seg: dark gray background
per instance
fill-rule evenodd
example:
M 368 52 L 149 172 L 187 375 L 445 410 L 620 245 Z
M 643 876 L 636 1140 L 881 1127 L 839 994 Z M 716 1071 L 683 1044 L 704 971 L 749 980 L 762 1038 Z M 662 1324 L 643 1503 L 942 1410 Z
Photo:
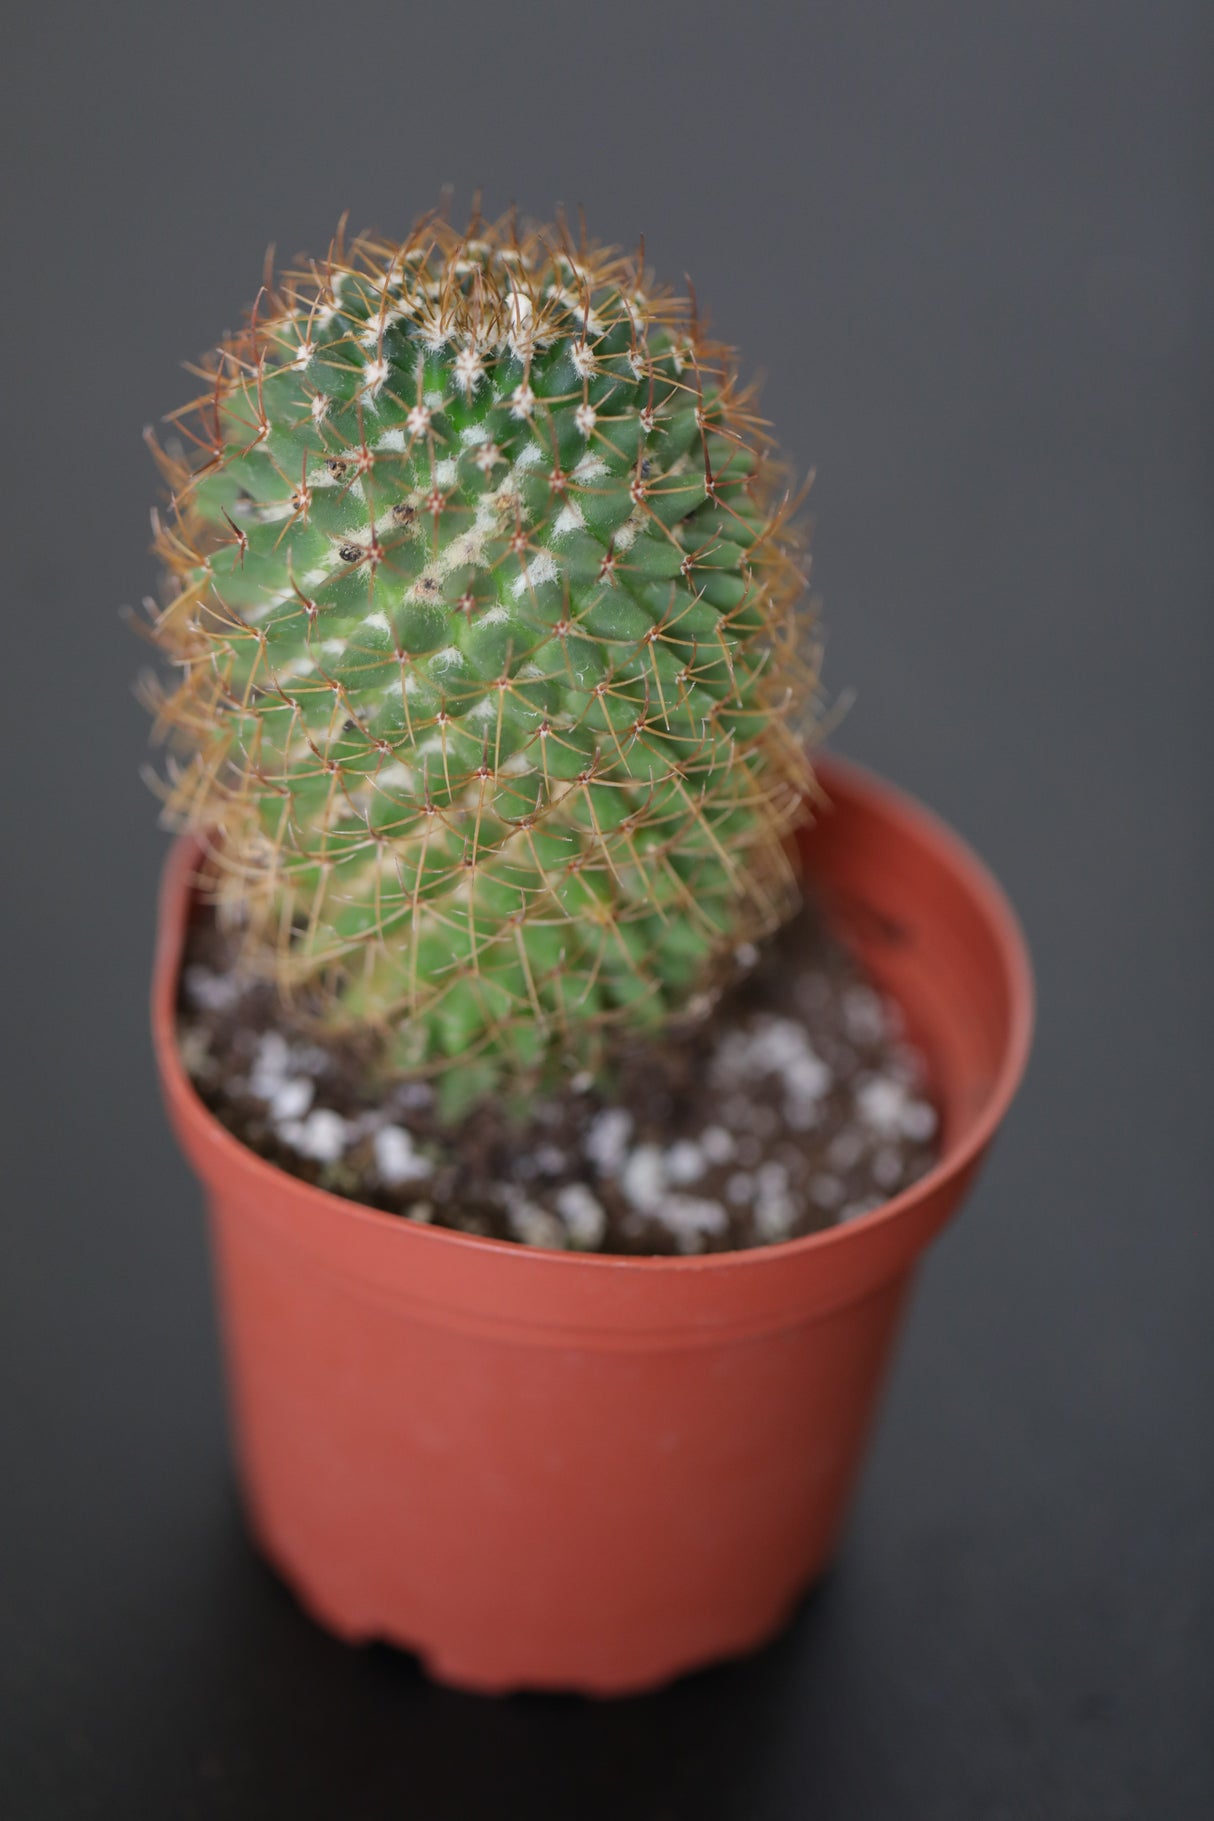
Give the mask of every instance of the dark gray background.
M 1194 1817 L 1214 1812 L 1210 1312 L 1211 569 L 1209 7 L 1197 4 L 670 5 L 120 4 L 24 8 L 6 32 L 3 420 L 3 944 L 12 1062 L 3 1109 L 0 1810 L 6 1817 L 408 1816 L 411 1821 L 620 1817 Z M 319 251 L 347 205 L 355 223 L 401 232 L 444 183 L 540 214 L 581 203 L 597 236 L 646 243 L 667 276 L 691 272 L 716 324 L 766 376 L 765 405 L 796 462 L 816 466 L 817 580 L 830 621 L 829 681 L 859 693 L 835 743 L 925 795 L 987 854 L 1023 912 L 1039 967 L 1041 1026 L 1030 1077 L 977 1197 L 928 1266 L 843 1561 L 781 1642 L 761 1657 L 624 1705 L 469 1699 L 428 1687 L 408 1658 L 348 1651 L 311 1628 L 244 1543 L 229 1472 L 199 1199 L 162 1123 L 145 1035 L 145 983 L 162 838 L 140 779 L 145 723 L 128 687 L 141 656 L 116 611 L 152 588 L 146 509 L 156 489 L 139 430 L 189 392 L 179 366 L 234 322 L 257 286 L 264 246 Z

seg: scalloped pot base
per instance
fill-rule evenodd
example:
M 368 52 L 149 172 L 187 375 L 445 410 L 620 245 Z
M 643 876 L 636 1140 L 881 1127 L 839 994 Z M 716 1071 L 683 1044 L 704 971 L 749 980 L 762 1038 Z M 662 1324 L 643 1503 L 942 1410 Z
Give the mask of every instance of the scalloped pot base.
M 322 1625 L 349 1641 L 383 1640 L 417 1653 L 435 1678 L 469 1689 L 631 1693 L 757 1646 L 778 1629 L 829 1561 L 840 1533 L 916 1265 L 928 1242 L 957 1208 L 1016 1088 L 1027 1055 L 1032 1015 L 1031 975 L 1021 933 L 997 885 L 956 837 L 910 800 L 852 767 L 822 760 L 817 773 L 826 798 L 801 847 L 833 925 L 902 1010 L 910 1035 L 927 1057 L 943 1122 L 941 1161 L 909 1190 L 856 1221 L 780 1245 L 697 1258 L 626 1258 L 549 1252 L 426 1227 L 338 1198 L 282 1172 L 237 1142 L 202 1105 L 181 1066 L 174 1038 L 177 981 L 196 850 L 187 840 L 174 847 L 164 880 L 153 1011 L 157 1054 L 171 1120 L 208 1196 L 236 1449 L 249 1520 L 262 1549 Z

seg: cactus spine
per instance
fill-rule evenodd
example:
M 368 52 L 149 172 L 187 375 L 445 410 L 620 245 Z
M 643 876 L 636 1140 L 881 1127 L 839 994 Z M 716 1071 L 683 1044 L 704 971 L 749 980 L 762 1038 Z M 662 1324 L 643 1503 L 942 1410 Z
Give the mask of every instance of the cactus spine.
M 157 542 L 175 591 L 155 616 L 155 637 L 180 670 L 157 710 L 186 753 L 170 767 L 170 812 L 212 838 L 215 890 L 247 919 L 250 954 L 288 987 L 306 980 L 333 1024 L 375 1029 L 393 1069 L 438 1073 L 459 1064 L 456 1100 L 564 1059 L 596 1067 L 609 1025 L 656 1028 L 710 991 L 732 947 L 774 927 L 792 904 L 785 841 L 809 783 L 798 727 L 815 685 L 793 619 L 803 582 L 778 471 L 728 350 L 707 341 L 688 306 L 650 284 L 639 262 L 571 242 L 564 230 L 518 231 L 512 218 L 459 231 L 429 217 L 399 246 L 361 237 L 262 293 L 247 326 L 210 357 L 204 394 L 173 419 L 189 450 L 158 453 L 172 493 Z

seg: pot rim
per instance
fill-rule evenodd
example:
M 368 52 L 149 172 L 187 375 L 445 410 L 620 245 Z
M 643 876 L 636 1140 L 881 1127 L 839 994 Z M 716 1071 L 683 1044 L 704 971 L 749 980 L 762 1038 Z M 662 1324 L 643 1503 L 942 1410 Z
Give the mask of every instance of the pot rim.
M 894 1222 L 956 1178 L 981 1156 L 1006 1114 L 1026 1067 L 1036 1017 L 1033 970 L 1021 924 L 1001 886 L 984 862 L 942 819 L 906 792 L 853 761 L 820 754 L 813 759 L 821 813 L 833 814 L 832 787 L 863 795 L 873 806 L 911 826 L 919 840 L 933 848 L 954 872 L 962 872 L 993 933 L 1007 984 L 1010 1027 L 1002 1061 L 982 1108 L 968 1120 L 929 1171 L 897 1195 L 844 1223 L 773 1244 L 698 1255 L 630 1255 L 552 1250 L 426 1225 L 329 1191 L 281 1169 L 238 1140 L 205 1105 L 183 1065 L 176 1040 L 176 1001 L 191 871 L 199 848 L 196 835 L 179 834 L 170 851 L 161 887 L 151 1010 L 154 1051 L 172 1098 L 184 1101 L 211 1145 L 256 1179 L 286 1181 L 294 1194 L 319 1211 L 344 1215 L 383 1231 L 412 1236 L 399 1242 L 478 1251 L 510 1259 L 514 1269 L 529 1259 L 548 1269 L 682 1276 L 771 1267 L 781 1261 L 815 1253 L 825 1259 L 831 1252 Z

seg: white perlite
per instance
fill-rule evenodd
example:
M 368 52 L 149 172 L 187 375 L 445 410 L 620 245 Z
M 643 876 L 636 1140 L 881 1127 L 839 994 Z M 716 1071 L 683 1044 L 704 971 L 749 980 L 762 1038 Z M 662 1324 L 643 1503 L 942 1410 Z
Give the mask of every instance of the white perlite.
M 293 1121 L 301 1119 L 311 1107 L 315 1092 L 314 1084 L 305 1077 L 296 1076 L 282 1082 L 270 1098 L 269 1109 L 272 1118 L 276 1121 Z
M 760 1194 L 754 1205 L 755 1224 L 760 1237 L 769 1243 L 787 1238 L 799 1213 L 796 1204 L 789 1195 L 781 1193 L 772 1195 Z
M 842 997 L 842 1008 L 844 1024 L 848 1036 L 858 1042 L 877 1042 L 886 1036 L 887 1028 L 887 1014 L 879 994 L 871 987 L 864 985 L 853 985 L 846 990 Z
M 615 1175 L 625 1158 L 633 1122 L 630 1114 L 622 1109 L 608 1108 L 598 1114 L 592 1122 L 584 1142 L 585 1153 L 604 1175 Z
M 656 1212 L 668 1183 L 661 1149 L 653 1144 L 642 1144 L 626 1160 L 621 1178 L 621 1187 L 626 1198 L 639 1210 L 646 1212 Z
M 543 1249 L 565 1250 L 567 1236 L 565 1226 L 555 1214 L 539 1205 L 514 1188 L 507 1188 L 503 1191 L 507 1210 L 507 1217 L 513 1236 L 526 1244 Z
M 757 1192 L 754 1205 L 756 1227 L 761 1237 L 769 1243 L 787 1237 L 799 1213 L 797 1203 L 788 1191 L 788 1169 L 777 1160 L 762 1163 L 756 1175 Z
M 696 1144 L 688 1140 L 680 1140 L 666 1149 L 664 1161 L 664 1168 L 667 1179 L 673 1183 L 684 1184 L 692 1182 L 703 1175 L 707 1161 L 703 1150 Z
M 229 1009 L 239 1001 L 243 992 L 243 983 L 237 973 L 217 974 L 198 964 L 193 964 L 184 971 L 183 982 L 187 995 L 192 1002 L 203 1010 L 221 1012 Z
M 571 1183 L 563 1186 L 556 1194 L 557 1209 L 567 1228 L 573 1245 L 580 1250 L 595 1250 L 601 1242 L 606 1231 L 607 1216 L 600 1202 L 583 1183 Z
M 704 1129 L 700 1136 L 699 1142 L 704 1154 L 710 1162 L 717 1164 L 728 1162 L 734 1156 L 735 1146 L 733 1137 L 723 1126 L 714 1125 Z
M 346 1120 L 330 1109 L 317 1108 L 303 1121 L 286 1121 L 277 1128 L 279 1137 L 302 1156 L 318 1162 L 336 1163 L 344 1153 L 350 1130 Z
M 935 1108 L 927 1101 L 916 1097 L 907 1108 L 903 1116 L 902 1129 L 905 1136 L 914 1142 L 925 1143 L 935 1135 L 938 1125 L 938 1118 Z
M 839 1206 L 844 1194 L 843 1186 L 836 1177 L 824 1173 L 814 1176 L 809 1185 L 809 1192 L 814 1202 L 826 1212 L 831 1212 Z
M 686 1253 L 701 1250 L 707 1237 L 724 1232 L 727 1227 L 726 1210 L 719 1201 L 682 1194 L 669 1194 L 663 1199 L 660 1212 L 663 1224 L 672 1234 L 679 1250 Z
M 773 1197 L 782 1193 L 788 1188 L 788 1171 L 785 1165 L 777 1161 L 770 1161 L 761 1165 L 757 1173 L 757 1182 L 760 1194 Z
M 880 1137 L 893 1138 L 901 1135 L 913 1140 L 924 1141 L 933 1135 L 936 1123 L 935 1112 L 928 1103 L 913 1095 L 905 1082 L 886 1075 L 877 1075 L 864 1082 L 856 1094 L 856 1107 L 859 1118 Z
M 373 1139 L 373 1148 L 377 1173 L 382 1183 L 389 1187 L 395 1187 L 407 1182 L 422 1180 L 432 1174 L 432 1163 L 416 1151 L 412 1134 L 402 1126 L 388 1125 L 377 1131 Z
M 891 1191 L 900 1179 L 902 1168 L 901 1157 L 896 1149 L 891 1146 L 882 1146 L 873 1156 L 871 1166 L 873 1178 L 879 1188 Z
M 833 1086 L 833 1074 L 814 1050 L 805 1027 L 794 1019 L 764 1013 L 755 1017 L 746 1027 L 729 1032 L 718 1044 L 711 1063 L 712 1076 L 722 1089 L 737 1088 L 756 1077 L 777 1076 L 783 1090 L 784 1117 L 795 1130 L 807 1130 L 817 1121 L 819 1104 Z
M 694 1158 L 698 1159 L 697 1175 L 703 1172 L 704 1162 L 701 1148 L 683 1140 L 664 1152 L 660 1146 L 650 1143 L 638 1145 L 627 1157 L 620 1175 L 621 1190 L 635 1211 L 660 1223 L 674 1240 L 679 1252 L 701 1251 L 708 1236 L 726 1231 L 729 1220 L 721 1201 L 675 1191 L 671 1183 L 690 1179 L 676 1172 L 689 1169 Z
M 842 1223 L 857 1218 L 873 1210 L 882 1205 L 882 1199 L 877 1196 L 868 1196 L 858 1201 L 848 1204 L 841 1209 L 838 1219 Z
M 276 1032 L 264 1033 L 259 1040 L 249 1081 L 249 1090 L 252 1095 L 264 1101 L 271 1101 L 287 1080 L 290 1063 L 290 1051 L 284 1038 Z
M 850 1169 L 859 1161 L 865 1150 L 864 1138 L 854 1127 L 845 1127 L 830 1143 L 827 1155 L 830 1163 L 836 1170 L 845 1171 Z

